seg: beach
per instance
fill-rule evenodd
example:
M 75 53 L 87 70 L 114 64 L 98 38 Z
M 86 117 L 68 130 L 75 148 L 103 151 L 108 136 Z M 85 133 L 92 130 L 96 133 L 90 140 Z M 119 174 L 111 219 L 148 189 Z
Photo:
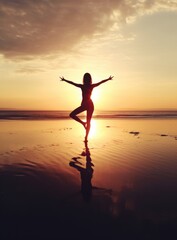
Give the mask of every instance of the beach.
M 88 143 L 84 143 L 84 127 L 71 119 L 63 119 L 27 120 L 21 119 L 15 120 L 1 119 L 0 124 L 1 128 L 0 133 L 0 195 L 2 239 L 139 239 L 177 239 L 177 233 L 177 118 L 141 118 L 93 118 Z

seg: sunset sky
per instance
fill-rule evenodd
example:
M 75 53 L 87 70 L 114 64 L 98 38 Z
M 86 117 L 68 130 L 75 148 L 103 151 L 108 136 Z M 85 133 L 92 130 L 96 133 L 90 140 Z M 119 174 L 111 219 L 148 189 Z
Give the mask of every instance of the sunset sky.
M 96 109 L 101 110 L 146 109 L 177 109 L 177 0 L 69 0 L 0 0 L 0 108 L 62 110 L 71 110 L 79 105 L 81 101 L 81 94 L 80 89 L 59 80 L 59 76 L 63 76 L 68 79 L 82 84 L 83 73 L 87 72 L 91 73 L 94 83 L 113 75 L 114 79 L 98 87 L 93 94 Z

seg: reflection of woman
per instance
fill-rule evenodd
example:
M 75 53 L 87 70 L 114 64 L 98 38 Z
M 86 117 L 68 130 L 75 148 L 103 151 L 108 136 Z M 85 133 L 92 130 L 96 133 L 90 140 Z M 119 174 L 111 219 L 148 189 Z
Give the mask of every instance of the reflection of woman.
M 86 142 L 85 143 L 85 147 L 86 147 L 84 152 L 83 152 L 86 157 L 86 168 L 84 168 L 80 166 L 77 165 L 77 160 L 75 158 L 71 158 L 76 161 L 75 162 L 73 161 L 70 162 L 70 166 L 75 168 L 76 169 L 80 172 L 81 182 L 81 192 L 84 200 L 89 202 L 92 196 L 92 188 L 93 190 L 92 184 L 91 182 L 94 170 L 93 171 L 93 166 L 94 166 L 92 162 L 91 155 L 90 157 L 90 152 Z
M 81 88 L 82 92 L 82 99 L 81 106 L 80 106 L 70 113 L 70 117 L 82 124 L 85 128 L 86 129 L 86 133 L 85 140 L 87 141 L 88 136 L 90 129 L 90 123 L 94 109 L 94 107 L 93 103 L 91 99 L 91 96 L 93 88 L 98 86 L 103 83 L 109 80 L 112 80 L 113 76 L 111 76 L 107 79 L 106 79 L 94 84 L 92 84 L 92 79 L 90 74 L 89 73 L 85 73 L 83 77 L 83 84 L 78 84 L 71 81 L 67 80 L 63 77 L 60 77 L 62 82 L 63 81 L 64 81 L 77 87 Z M 87 111 L 87 118 L 86 122 L 84 122 L 78 117 L 76 116 L 80 113 L 84 111 Z

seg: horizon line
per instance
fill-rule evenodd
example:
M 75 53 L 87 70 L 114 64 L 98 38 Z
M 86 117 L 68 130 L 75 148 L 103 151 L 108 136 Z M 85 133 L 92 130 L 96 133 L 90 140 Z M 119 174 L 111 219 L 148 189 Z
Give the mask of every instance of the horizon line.
M 101 109 L 95 110 L 95 112 L 104 111 L 108 112 L 125 111 L 177 111 L 177 108 L 147 108 L 143 109 L 131 108 L 118 108 L 120 109 L 109 110 Z M 65 109 L 30 109 L 14 108 L 0 108 L 0 111 L 64 111 L 69 112 L 73 110 L 69 109 L 71 110 Z

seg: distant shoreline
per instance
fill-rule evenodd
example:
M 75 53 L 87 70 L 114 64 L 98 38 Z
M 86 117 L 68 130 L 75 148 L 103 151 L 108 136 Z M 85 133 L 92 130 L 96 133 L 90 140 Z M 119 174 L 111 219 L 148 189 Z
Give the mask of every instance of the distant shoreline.
M 50 111 L 44 110 L 0 110 L 0 120 L 54 120 L 65 119 L 69 119 L 69 115 L 70 111 L 66 111 L 48 110 Z M 145 111 L 139 111 L 141 110 L 133 111 L 134 110 L 128 111 L 125 110 L 121 111 L 95 111 L 93 118 L 108 118 L 119 119 L 123 118 L 130 119 L 136 119 L 143 118 L 147 119 L 149 118 L 153 119 L 158 118 L 177 118 L 177 110 L 164 110 L 160 111 L 160 110 L 155 111 L 155 110 L 149 111 L 151 110 Z M 80 115 L 81 117 L 85 117 L 85 113 Z

